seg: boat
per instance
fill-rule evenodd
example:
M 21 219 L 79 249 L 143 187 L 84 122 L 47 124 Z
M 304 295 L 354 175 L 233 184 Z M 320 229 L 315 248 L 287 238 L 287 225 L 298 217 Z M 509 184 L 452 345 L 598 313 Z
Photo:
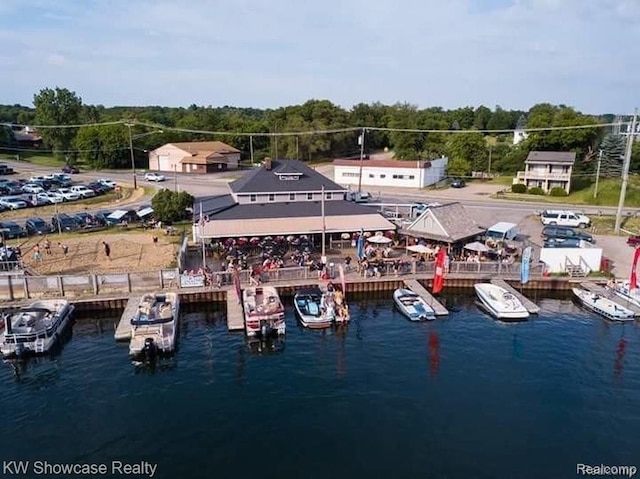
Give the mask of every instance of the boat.
M 0 351 L 5 358 L 14 357 L 29 354 L 46 354 L 57 343 L 60 336 L 69 322 L 75 306 L 63 299 L 52 299 L 50 300 L 40 300 L 32 303 L 28 306 L 6 310 L 2 313 L 4 326 L 4 331 L 0 345 Z
M 573 287 L 572 290 L 574 294 L 586 308 L 604 317 L 613 321 L 633 321 L 635 314 L 634 312 L 620 305 L 608 298 L 597 293 L 594 293 L 585 289 Z
M 349 317 L 348 308 L 345 303 L 343 294 L 341 290 L 328 289 L 321 289 L 319 286 L 298 291 L 294 296 L 294 306 L 297 314 L 303 326 L 312 329 L 321 329 L 330 327 L 333 323 L 344 323 L 349 321 Z
M 528 318 L 530 314 L 527 309 L 523 306 L 519 299 L 506 289 L 491 283 L 475 283 L 474 287 L 483 307 L 492 315 L 498 319 L 509 320 L 523 320 Z
M 631 304 L 640 307 L 640 288 L 630 288 L 630 281 L 621 281 L 607 286 L 608 288 L 614 292 L 617 296 Z
M 179 297 L 176 293 L 168 292 L 159 292 L 152 294 L 146 294 L 142 296 L 136 312 L 130 321 L 131 327 L 131 338 L 129 352 L 131 357 L 136 358 L 142 356 L 148 359 L 152 359 L 156 356 L 162 354 L 169 354 L 175 351 L 179 313 Z
M 250 337 L 264 337 L 284 335 L 286 331 L 286 326 L 284 318 L 285 313 L 284 306 L 275 287 L 269 286 L 257 286 L 255 287 L 248 287 L 242 292 L 244 310 L 246 334 Z
M 435 311 L 424 299 L 410 289 L 398 288 L 393 292 L 393 299 L 396 306 L 400 311 L 404 315 L 411 321 L 420 321 L 435 320 Z

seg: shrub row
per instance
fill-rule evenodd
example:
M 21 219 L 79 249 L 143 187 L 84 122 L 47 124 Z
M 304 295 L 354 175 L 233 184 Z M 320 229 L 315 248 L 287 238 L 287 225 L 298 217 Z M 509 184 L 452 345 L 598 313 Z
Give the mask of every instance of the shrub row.
M 521 194 L 526 193 L 534 195 L 545 195 L 545 191 L 539 187 L 534 187 L 527 189 L 524 184 L 513 184 L 511 187 L 511 191 L 514 193 L 519 193 Z M 559 197 L 563 196 L 567 196 L 566 192 L 563 188 L 559 187 L 554 187 L 549 191 L 550 196 Z

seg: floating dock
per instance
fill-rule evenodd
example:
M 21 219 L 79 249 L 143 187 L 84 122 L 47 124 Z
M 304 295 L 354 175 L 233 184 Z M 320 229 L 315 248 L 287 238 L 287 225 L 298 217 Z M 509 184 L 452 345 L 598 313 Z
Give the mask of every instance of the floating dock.
M 129 299 L 116 329 L 114 336 L 116 341 L 129 341 L 131 338 L 131 327 L 130 320 L 135 314 L 140 303 L 141 297 L 130 297 Z
M 417 280 L 413 279 L 407 279 L 409 280 L 404 280 L 404 284 L 415 293 L 424 299 L 434 310 L 436 316 L 445 316 L 449 314 L 448 310 L 429 293 Z
M 226 295 L 227 315 L 228 330 L 232 331 L 235 330 L 245 330 L 243 308 L 241 300 L 239 300 L 235 291 L 228 290 Z
M 634 304 L 617 295 L 611 290 L 593 282 L 583 282 L 578 285 L 582 288 L 593 293 L 598 294 L 612 301 L 620 306 L 630 310 L 634 313 L 635 317 L 640 317 L 640 308 Z
M 505 289 L 519 299 L 522 304 L 527 310 L 531 314 L 537 314 L 540 312 L 541 308 L 536 304 L 518 291 L 510 285 L 505 281 L 501 279 L 492 279 L 491 283 Z

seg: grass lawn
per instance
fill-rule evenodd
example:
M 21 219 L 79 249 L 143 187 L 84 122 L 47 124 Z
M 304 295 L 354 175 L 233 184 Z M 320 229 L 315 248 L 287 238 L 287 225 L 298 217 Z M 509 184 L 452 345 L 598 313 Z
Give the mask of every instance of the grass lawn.
M 601 216 L 589 215 L 592 222 L 592 230 L 598 234 L 614 235 L 615 220 L 615 216 Z M 621 235 L 625 236 L 629 233 L 636 234 L 640 233 L 640 218 L 633 216 L 622 217 L 621 230 Z

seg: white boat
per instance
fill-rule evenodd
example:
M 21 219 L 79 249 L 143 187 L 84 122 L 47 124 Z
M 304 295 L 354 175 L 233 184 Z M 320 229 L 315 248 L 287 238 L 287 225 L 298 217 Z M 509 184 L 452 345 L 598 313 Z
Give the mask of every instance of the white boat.
M 586 308 L 608 319 L 615 321 L 633 321 L 635 314 L 634 312 L 599 294 L 580 288 L 571 288 L 574 294 Z
M 59 337 L 69 322 L 74 306 L 66 300 L 60 299 L 51 300 L 39 300 L 27 306 L 13 309 L 3 312 L 4 331 L 0 347 L 0 351 L 4 357 L 20 356 L 24 354 L 45 354 L 57 343 Z
M 412 321 L 418 321 L 435 320 L 435 311 L 424 299 L 414 292 L 408 289 L 402 288 L 397 288 L 393 294 L 393 299 L 395 304 L 402 314 Z
M 344 296 L 341 290 L 324 290 L 318 287 L 314 287 L 298 291 L 294 296 L 294 306 L 302 324 L 311 329 L 317 329 L 328 328 L 334 323 L 343 323 L 349 320 L 348 309 L 344 301 Z
M 278 335 L 284 335 L 286 331 L 286 326 L 284 318 L 285 314 L 284 306 L 275 287 L 269 286 L 260 286 L 256 287 L 247 287 L 243 292 L 243 302 L 245 321 L 245 327 L 247 336 L 252 337 L 256 336 L 265 338 L 269 336 Z
M 527 319 L 530 315 L 528 311 L 522 304 L 519 299 L 506 289 L 491 283 L 475 283 L 474 288 L 484 308 L 491 314 L 498 319 L 511 320 L 520 320 Z
M 172 353 L 175 349 L 178 326 L 179 310 L 179 297 L 176 293 L 168 292 L 160 292 L 153 294 L 147 294 L 142 297 L 135 315 L 131 319 L 131 339 L 129 351 L 132 357 L 138 357 L 143 356 L 150 359 L 159 354 L 165 354 Z
M 615 282 L 615 284 L 608 285 L 608 288 L 612 290 L 617 296 L 634 305 L 640 307 L 640 288 L 636 288 L 630 289 L 630 281 L 621 281 L 619 282 Z

